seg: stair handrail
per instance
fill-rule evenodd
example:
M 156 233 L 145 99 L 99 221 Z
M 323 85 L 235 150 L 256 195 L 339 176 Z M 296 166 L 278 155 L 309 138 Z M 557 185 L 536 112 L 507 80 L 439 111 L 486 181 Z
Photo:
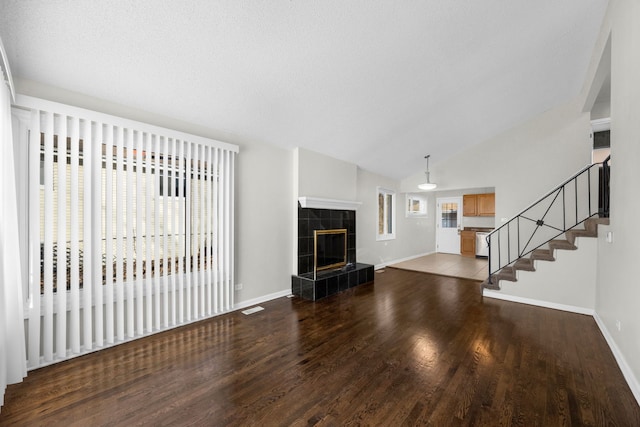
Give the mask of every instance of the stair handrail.
M 608 166 L 610 156 L 603 162 L 599 162 L 588 164 L 575 173 L 569 178 L 549 191 L 512 217 L 499 227 L 490 232 L 485 239 L 487 243 L 489 251 L 489 257 L 488 268 L 489 272 L 488 283 L 492 284 L 492 275 L 507 266 L 513 263 L 547 243 L 563 233 L 575 227 L 594 215 L 598 215 L 598 210 L 592 214 L 591 201 L 591 177 L 590 172 L 591 168 L 603 166 Z M 528 251 L 526 251 L 537 230 L 546 224 L 543 220 L 556 201 L 556 199 L 562 191 L 563 217 L 566 222 L 564 187 L 575 180 L 576 190 L 575 196 L 576 210 L 576 223 L 569 227 L 564 222 L 561 228 L 551 226 L 551 228 L 562 231 L 550 239 Z M 537 226 L 531 234 L 522 251 L 520 249 L 520 218 L 533 221 L 532 219 L 524 215 L 528 211 L 555 193 L 555 196 L 541 219 L 535 221 Z M 501 242 L 500 237 L 500 231 L 517 220 L 517 226 L 516 233 L 518 247 L 517 256 L 512 261 L 510 247 L 511 243 L 510 228 L 507 228 L 507 244 L 508 252 L 507 261 L 504 265 L 501 263 L 500 248 Z M 589 210 L 588 215 L 585 219 L 578 220 L 578 206 L 577 179 L 587 171 L 588 176 L 588 202 Z M 498 234 L 498 267 L 492 271 L 491 254 L 492 250 L 491 237 Z M 608 188 L 603 190 L 608 193 Z
M 593 164 L 588 164 L 582 168 L 571 177 L 566 180 L 562 183 L 558 185 L 554 188 L 519 212 L 507 220 L 504 224 L 497 228 L 496 228 L 487 235 L 487 239 L 489 239 L 491 235 L 497 232 L 502 228 L 515 219 L 520 216 L 525 212 L 539 203 L 570 182 L 595 165 L 603 163 L 591 163 Z

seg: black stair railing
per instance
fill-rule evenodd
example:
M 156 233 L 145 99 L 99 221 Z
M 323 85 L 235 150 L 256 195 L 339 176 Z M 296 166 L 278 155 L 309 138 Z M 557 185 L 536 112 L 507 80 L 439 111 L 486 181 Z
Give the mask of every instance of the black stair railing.
M 492 275 L 568 231 L 578 226 L 588 219 L 595 216 L 609 217 L 609 184 L 610 156 L 604 162 L 588 165 L 519 213 L 487 236 L 489 252 L 489 273 L 488 282 L 493 283 Z
M 610 160 L 611 156 L 609 155 L 603 162 L 599 173 L 600 177 L 599 184 L 599 216 L 603 218 L 609 218 L 609 191 L 610 169 Z

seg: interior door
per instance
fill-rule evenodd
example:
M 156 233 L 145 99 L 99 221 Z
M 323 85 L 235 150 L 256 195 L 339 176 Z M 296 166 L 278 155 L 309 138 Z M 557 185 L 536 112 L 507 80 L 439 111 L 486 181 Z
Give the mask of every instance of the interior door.
M 462 214 L 462 197 L 449 197 L 447 198 L 437 198 L 436 205 L 436 252 L 456 254 L 460 254 L 460 234 Z

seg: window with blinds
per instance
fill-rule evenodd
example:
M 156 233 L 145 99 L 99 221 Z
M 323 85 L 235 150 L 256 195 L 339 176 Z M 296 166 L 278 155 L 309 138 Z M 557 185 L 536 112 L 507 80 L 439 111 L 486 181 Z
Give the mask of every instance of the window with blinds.
M 234 169 L 237 146 L 27 97 L 18 97 L 17 104 L 29 108 L 29 261 L 28 318 L 29 326 L 28 349 L 29 367 L 34 368 L 100 347 L 107 346 L 231 310 L 233 306 L 233 260 Z

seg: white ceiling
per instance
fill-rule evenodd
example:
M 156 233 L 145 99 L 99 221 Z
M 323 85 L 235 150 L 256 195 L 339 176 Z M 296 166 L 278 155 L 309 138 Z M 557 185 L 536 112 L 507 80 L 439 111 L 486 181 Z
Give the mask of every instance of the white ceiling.
M 431 154 L 432 165 L 575 96 L 581 88 L 607 4 L 607 0 L 509 0 L 456 1 L 442 0 L 409 1 L 387 0 L 189 0 L 1 0 L 0 5 L 0 32 L 15 76 L 238 135 L 238 140 L 252 140 L 289 148 L 300 146 L 354 163 L 367 170 L 398 179 L 423 171 L 425 154 Z

